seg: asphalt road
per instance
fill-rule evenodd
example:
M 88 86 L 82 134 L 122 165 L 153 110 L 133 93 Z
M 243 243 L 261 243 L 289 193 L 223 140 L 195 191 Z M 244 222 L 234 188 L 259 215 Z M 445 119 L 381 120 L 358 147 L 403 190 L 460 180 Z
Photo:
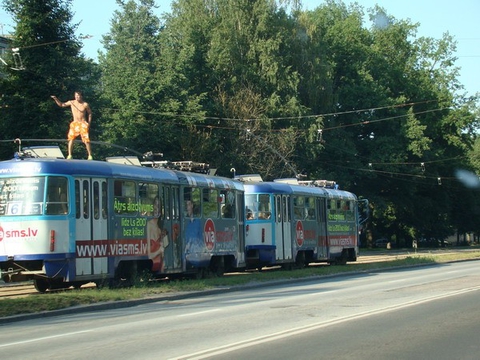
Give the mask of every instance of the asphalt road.
M 58 316 L 39 318 L 1 325 L 0 354 L 8 354 L 8 359 L 115 359 L 119 358 L 146 359 L 333 359 L 477 359 L 480 352 L 479 342 L 475 340 L 480 332 L 480 312 L 478 308 L 480 281 L 477 260 L 424 267 L 343 276 L 271 286 L 258 287 L 238 292 L 219 293 L 175 300 L 166 300 L 120 309 L 65 314 Z

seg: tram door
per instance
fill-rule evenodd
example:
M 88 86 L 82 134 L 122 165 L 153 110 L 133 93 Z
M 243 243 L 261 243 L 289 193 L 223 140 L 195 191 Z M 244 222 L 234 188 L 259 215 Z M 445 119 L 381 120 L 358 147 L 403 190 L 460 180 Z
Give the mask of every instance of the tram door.
M 290 201 L 290 195 L 275 195 L 275 212 L 276 216 L 275 225 L 275 234 L 276 256 L 276 260 L 279 261 L 287 259 L 292 259 L 292 243 L 291 220 L 291 214 L 289 205 Z
M 317 253 L 319 259 L 324 259 L 328 257 L 327 250 L 327 226 L 326 203 L 326 198 L 316 198 L 317 204 L 318 224 L 317 226 L 318 230 L 318 234 L 317 247 L 318 245 Z
M 236 202 L 235 217 L 238 222 L 238 248 L 237 250 L 240 256 L 236 265 L 240 267 L 245 265 L 245 240 L 246 236 L 245 231 L 245 211 L 244 213 L 245 205 L 245 197 L 243 192 L 236 192 Z
M 182 248 L 180 232 L 180 191 L 178 186 L 165 185 L 163 189 L 163 206 L 164 212 L 163 216 L 164 222 L 164 227 L 168 233 L 167 237 L 169 241 L 168 246 L 166 246 L 164 252 L 165 270 L 168 272 L 174 272 L 181 271 L 182 267 Z
M 102 274 L 108 274 L 107 239 L 108 239 L 107 222 L 108 217 L 107 210 L 107 183 L 105 179 L 93 178 L 76 178 L 75 183 L 76 232 L 76 276 Z

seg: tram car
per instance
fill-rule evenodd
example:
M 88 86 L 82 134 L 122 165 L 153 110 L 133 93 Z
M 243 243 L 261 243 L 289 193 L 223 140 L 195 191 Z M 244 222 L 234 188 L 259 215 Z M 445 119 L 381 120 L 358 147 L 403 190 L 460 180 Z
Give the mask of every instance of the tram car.
M 123 164 L 116 161 L 65 160 L 63 156 L 35 158 L 18 156 L 14 159 L 0 162 L 0 276 L 5 282 L 33 280 L 37 291 L 76 286 L 95 281 L 96 285 L 130 283 L 138 273 L 146 270 L 156 276 L 201 275 L 208 271 L 218 274 L 245 266 L 244 188 L 242 184 L 232 179 L 204 174 Z
M 337 189 L 334 182 L 322 181 L 300 182 L 295 179 L 283 179 L 272 182 L 263 182 L 258 175 L 244 175 L 237 178 L 245 183 L 246 229 L 245 236 L 246 256 L 246 267 L 260 269 L 264 266 L 280 265 L 286 268 L 303 267 L 311 263 L 324 262 L 334 264 L 344 264 L 348 261 L 356 261 L 359 251 L 359 237 L 360 223 L 358 198 L 352 193 Z

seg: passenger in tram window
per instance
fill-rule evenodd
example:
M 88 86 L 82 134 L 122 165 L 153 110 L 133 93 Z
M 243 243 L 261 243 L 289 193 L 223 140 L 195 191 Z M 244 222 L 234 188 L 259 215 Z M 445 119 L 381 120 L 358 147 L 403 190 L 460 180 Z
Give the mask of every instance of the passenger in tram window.
M 254 218 L 253 212 L 249 209 L 247 207 L 246 212 L 247 215 L 246 216 L 247 220 L 253 220 Z
M 234 218 L 233 209 L 232 205 L 230 204 L 226 204 L 222 206 L 222 218 Z
M 308 209 L 308 219 L 313 220 L 315 219 L 315 210 L 313 209 Z
M 266 219 L 264 220 L 270 219 L 271 215 L 271 213 L 269 212 L 262 212 L 260 213 L 259 214 L 259 219 Z
M 294 213 L 296 221 L 297 220 L 303 220 L 303 208 L 297 206 L 297 207 L 294 208 Z

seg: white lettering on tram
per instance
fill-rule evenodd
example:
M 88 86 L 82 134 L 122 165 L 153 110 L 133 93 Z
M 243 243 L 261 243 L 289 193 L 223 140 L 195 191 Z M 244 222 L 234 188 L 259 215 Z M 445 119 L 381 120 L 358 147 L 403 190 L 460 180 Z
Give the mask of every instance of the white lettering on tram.
M 90 257 L 122 256 L 144 255 L 147 254 L 147 244 L 144 242 L 131 242 L 123 243 L 113 242 L 115 243 L 102 241 L 94 243 L 90 243 L 87 241 L 78 241 L 76 245 L 77 255 L 79 258 Z

